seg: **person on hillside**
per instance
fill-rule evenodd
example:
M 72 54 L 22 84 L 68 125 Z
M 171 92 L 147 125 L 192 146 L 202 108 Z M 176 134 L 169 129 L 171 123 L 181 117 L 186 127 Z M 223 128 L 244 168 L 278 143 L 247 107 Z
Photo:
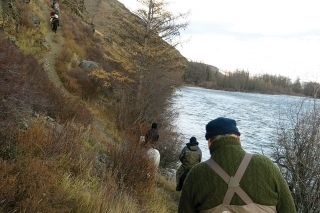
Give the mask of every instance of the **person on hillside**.
M 52 31 L 54 31 L 56 34 L 57 28 L 59 25 L 59 18 L 57 14 L 56 13 L 52 19 L 51 17 Z
M 56 12 L 52 11 L 50 13 L 50 19 L 53 19 L 55 17 L 55 13 Z
M 296 213 L 295 205 L 287 183 L 281 174 L 278 167 L 267 157 L 259 154 L 250 154 L 245 152 L 241 146 L 240 139 L 240 133 L 237 128 L 235 120 L 228 118 L 220 117 L 210 121 L 206 126 L 206 132 L 205 137 L 207 141 L 211 156 L 209 160 L 195 165 L 190 171 L 184 183 L 179 202 L 178 213 L 190 213 L 203 212 L 207 213 L 222 212 L 261 212 Z
M 157 142 L 159 138 L 159 135 L 157 127 L 157 123 L 154 122 L 153 124 L 152 122 L 151 129 L 148 130 L 145 136 L 145 140 L 144 145 L 148 145 L 154 148 L 158 148 L 157 147 L 156 141 Z
M 60 10 L 59 7 L 59 3 L 55 0 L 54 0 L 51 6 L 51 7 L 55 13 L 55 14 L 59 14 Z
M 192 167 L 201 162 L 202 156 L 202 152 L 200 148 L 199 146 L 198 148 L 199 143 L 197 142 L 196 137 L 191 137 L 189 141 L 184 147 L 181 152 L 179 156 L 179 159 L 182 163 L 176 172 L 176 191 L 181 191 L 183 183 L 184 175 L 182 178 L 182 174 L 189 171 Z
M 52 3 L 51 8 L 54 8 L 54 6 L 57 2 L 57 0 L 53 0 Z

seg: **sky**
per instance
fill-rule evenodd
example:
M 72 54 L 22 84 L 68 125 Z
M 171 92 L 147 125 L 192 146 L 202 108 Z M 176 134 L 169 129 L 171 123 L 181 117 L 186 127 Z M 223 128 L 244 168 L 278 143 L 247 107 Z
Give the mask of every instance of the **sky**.
M 172 4 L 166 9 L 174 13 L 187 13 L 190 9 L 190 14 L 187 18 L 189 25 L 185 30 L 181 31 L 181 40 L 184 41 L 183 45 L 177 48 L 183 56 L 190 60 L 204 63 L 215 66 L 222 71 L 234 71 L 237 69 L 248 71 L 251 75 L 266 74 L 279 75 L 288 77 L 294 82 L 298 76 L 301 81 L 315 81 L 320 82 L 320 0 L 171 0 Z M 141 5 L 135 0 L 117 0 L 125 5 L 128 9 L 132 10 Z

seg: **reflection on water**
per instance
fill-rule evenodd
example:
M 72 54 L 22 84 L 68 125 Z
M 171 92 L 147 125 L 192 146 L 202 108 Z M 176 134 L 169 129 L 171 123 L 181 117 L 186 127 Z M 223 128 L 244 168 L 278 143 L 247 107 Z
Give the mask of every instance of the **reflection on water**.
M 270 157 L 270 144 L 276 140 L 277 125 L 280 115 L 286 114 L 288 110 L 302 101 L 301 97 L 288 96 L 282 95 L 271 95 L 257 94 L 212 90 L 195 87 L 184 87 L 176 92 L 177 97 L 174 98 L 174 108 L 178 111 L 179 115 L 173 123 L 178 131 L 184 138 L 186 144 L 191 136 L 196 136 L 203 153 L 203 161 L 210 157 L 205 138 L 205 126 L 209 121 L 218 117 L 227 117 L 236 120 L 238 128 L 241 134 L 241 142 L 243 147 L 247 152 L 256 153 L 262 153 Z

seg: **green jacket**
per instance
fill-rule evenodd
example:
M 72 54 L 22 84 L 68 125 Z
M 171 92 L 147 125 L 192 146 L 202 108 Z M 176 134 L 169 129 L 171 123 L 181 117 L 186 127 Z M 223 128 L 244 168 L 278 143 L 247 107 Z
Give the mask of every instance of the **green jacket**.
M 189 143 L 182 149 L 180 156 L 179 157 L 179 158 L 185 170 L 190 169 L 195 165 L 201 162 L 202 156 L 202 152 L 199 146 L 197 145 L 193 145 Z
M 294 202 L 288 187 L 277 166 L 268 158 L 262 155 L 254 154 L 240 182 L 240 186 L 251 198 L 257 204 L 272 206 L 276 206 L 278 213 L 296 213 Z M 180 198 L 178 210 L 179 213 L 195 213 L 204 210 L 213 208 L 221 204 L 227 190 L 227 184 L 205 163 L 203 162 L 194 166 L 189 173 L 184 183 Z M 224 170 L 231 176 L 234 176 L 245 154 L 245 152 L 236 138 L 230 137 L 223 137 L 213 142 L 210 148 L 211 158 Z M 233 205 L 246 205 L 235 193 L 230 204 Z

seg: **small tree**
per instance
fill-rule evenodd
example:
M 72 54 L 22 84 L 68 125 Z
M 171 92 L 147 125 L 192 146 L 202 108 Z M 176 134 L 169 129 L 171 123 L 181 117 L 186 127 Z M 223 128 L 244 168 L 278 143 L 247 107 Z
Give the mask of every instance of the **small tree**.
M 120 25 L 113 28 L 112 32 L 117 40 L 113 41 L 118 43 L 120 48 L 117 49 L 119 55 L 119 59 L 125 69 L 129 70 L 132 78 L 135 82 L 128 84 L 122 84 L 119 95 L 119 107 L 123 110 L 119 111 L 119 117 L 130 119 L 123 122 L 128 126 L 141 123 L 150 123 L 155 120 L 159 121 L 160 118 L 155 115 L 160 115 L 166 107 L 166 101 L 171 95 L 175 86 L 182 85 L 182 77 L 186 61 L 182 55 L 174 48 L 181 43 L 179 36 L 181 30 L 187 27 L 188 23 L 181 21 L 188 16 L 184 14 L 175 15 L 164 8 L 169 4 L 162 0 L 139 0 L 142 7 L 133 12 L 134 16 L 130 17 L 126 16 L 120 11 L 114 12 L 115 23 Z M 120 105 L 125 105 L 125 108 Z
M 305 99 L 296 108 L 292 107 L 290 111 L 284 119 L 279 121 L 278 136 L 277 142 L 273 145 L 273 156 L 287 182 L 292 194 L 296 207 L 298 213 L 320 213 L 320 154 L 320 119 L 319 108 L 316 100 Z
M 172 47 L 178 46 L 179 42 L 175 42 L 175 38 L 180 35 L 180 30 L 187 27 L 188 23 L 178 23 L 179 19 L 185 18 L 187 14 L 179 14 L 177 17 L 164 8 L 169 4 L 162 0 L 137 0 L 143 5 L 147 8 L 140 8 L 134 13 L 139 16 L 143 22 L 144 26 L 143 35 L 143 43 L 141 43 L 142 50 L 140 58 L 139 77 L 138 87 L 137 94 L 137 101 L 140 101 L 144 72 L 149 70 L 145 70 L 148 68 L 147 64 L 156 59 L 156 64 L 160 64 L 162 62 L 168 62 L 172 60 L 168 57 L 168 52 L 173 51 Z M 153 36 L 158 36 L 164 41 L 170 44 L 172 46 L 167 46 L 160 43 L 156 42 L 157 38 Z M 155 47 L 154 44 L 158 44 Z
M 309 82 L 305 83 L 303 87 L 304 87 L 303 92 L 304 95 L 310 97 L 317 98 L 319 97 L 319 93 L 318 92 L 320 88 L 320 84 L 316 82 Z
M 300 94 L 302 91 L 302 85 L 301 85 L 299 77 L 298 77 L 292 85 L 292 91 L 297 94 Z

